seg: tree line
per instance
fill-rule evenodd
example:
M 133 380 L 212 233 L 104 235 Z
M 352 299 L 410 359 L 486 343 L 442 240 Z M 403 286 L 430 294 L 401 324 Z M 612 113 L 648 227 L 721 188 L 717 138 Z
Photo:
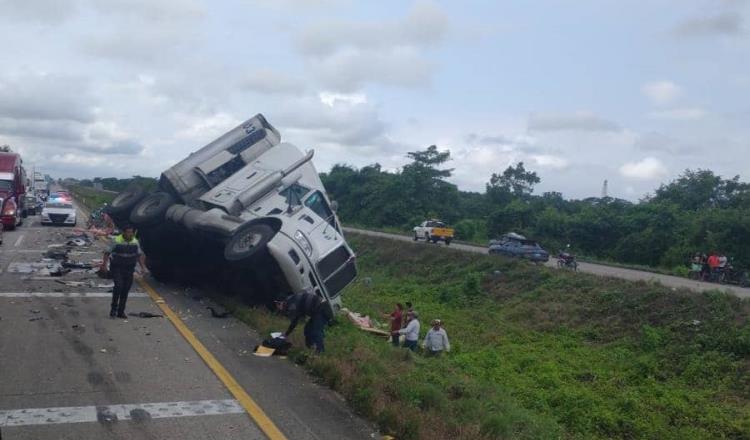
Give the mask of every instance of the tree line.
M 739 175 L 727 180 L 709 170 L 687 170 L 676 179 L 659 187 L 655 192 L 636 203 L 611 197 L 565 200 L 559 192 L 546 192 L 540 195 L 533 194 L 534 188 L 541 181 L 537 173 L 526 169 L 523 162 L 492 175 L 483 193 L 462 191 L 446 180 L 453 172 L 444 166 L 450 159 L 449 151 L 440 151 L 433 145 L 424 150 L 407 153 L 411 162 L 396 172 L 385 172 L 378 163 L 357 169 L 345 164 L 336 165 L 321 177 L 330 196 L 338 202 L 340 219 L 345 223 L 378 228 L 396 228 L 407 231 L 426 218 L 439 218 L 453 225 L 460 240 L 482 242 L 512 230 L 537 240 L 550 252 L 555 252 L 569 243 L 575 252 L 597 259 L 668 268 L 683 267 L 689 258 L 697 252 L 720 251 L 734 259 L 736 266 L 750 267 L 750 184 L 739 181 Z

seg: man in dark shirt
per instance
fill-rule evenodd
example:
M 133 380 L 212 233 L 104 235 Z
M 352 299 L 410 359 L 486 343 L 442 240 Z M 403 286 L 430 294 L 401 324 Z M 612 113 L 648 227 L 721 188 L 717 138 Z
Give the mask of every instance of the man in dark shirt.
M 317 353 L 322 353 L 324 350 L 325 327 L 333 317 L 330 306 L 327 301 L 312 293 L 305 292 L 290 295 L 283 301 L 277 301 L 276 306 L 278 310 L 286 314 L 291 322 L 284 336 L 289 336 L 296 327 L 300 319 L 309 318 L 304 328 L 305 343 L 308 348 L 315 347 Z

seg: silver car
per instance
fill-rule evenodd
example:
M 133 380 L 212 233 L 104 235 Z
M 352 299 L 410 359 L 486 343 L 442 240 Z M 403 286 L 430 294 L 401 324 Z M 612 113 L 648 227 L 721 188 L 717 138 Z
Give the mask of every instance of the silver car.
M 549 261 L 549 253 L 545 250 L 535 241 L 526 239 L 523 235 L 513 233 L 504 234 L 499 240 L 490 240 L 488 248 L 488 253 L 502 255 L 530 260 L 533 262 L 545 262 Z

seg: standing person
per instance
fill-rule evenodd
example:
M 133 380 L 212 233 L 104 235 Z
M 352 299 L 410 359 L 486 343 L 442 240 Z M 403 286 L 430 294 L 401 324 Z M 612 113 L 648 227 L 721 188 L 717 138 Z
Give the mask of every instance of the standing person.
M 145 266 L 145 257 L 141 251 L 139 243 L 135 235 L 134 227 L 127 225 L 122 228 L 122 233 L 114 238 L 107 249 L 104 253 L 101 268 L 102 271 L 106 271 L 108 262 L 113 279 L 114 284 L 110 314 L 110 317 L 126 318 L 125 309 L 128 296 L 133 280 L 133 275 L 137 262 L 144 273 L 148 272 Z
M 412 303 L 407 301 L 405 304 L 407 309 L 406 312 L 402 312 L 403 316 L 405 316 L 414 311 Z M 405 328 L 407 324 L 407 320 L 403 318 L 402 323 L 402 328 Z
M 444 352 L 450 352 L 450 345 L 447 333 L 442 326 L 442 322 L 439 318 L 432 321 L 432 327 L 427 333 L 423 342 L 423 347 L 428 355 L 434 356 L 438 356 Z
M 403 334 L 405 335 L 405 341 L 403 346 L 413 351 L 416 351 L 419 337 L 420 325 L 417 312 L 416 311 L 407 312 L 407 323 L 406 327 L 391 333 L 397 336 Z
M 718 260 L 718 266 L 722 271 L 726 268 L 728 261 L 728 259 L 724 253 L 723 253 L 719 255 Z
M 324 353 L 324 347 L 325 327 L 333 317 L 331 309 L 327 301 L 312 293 L 306 291 L 299 293 L 289 295 L 285 300 L 276 302 L 277 310 L 287 315 L 291 322 L 285 334 L 288 337 L 296 327 L 300 319 L 309 318 L 304 328 L 305 342 L 307 348 L 311 348 L 314 346 L 317 353 Z
M 391 325 L 391 339 L 394 346 L 398 347 L 399 343 L 399 334 L 395 334 L 392 332 L 396 332 L 402 328 L 403 314 L 403 306 L 401 303 L 397 303 L 395 308 L 393 312 L 386 316 L 390 317 Z
M 710 253 L 707 261 L 710 271 L 710 280 L 715 281 L 718 274 L 717 273 L 719 268 L 720 262 L 718 254 L 715 251 Z

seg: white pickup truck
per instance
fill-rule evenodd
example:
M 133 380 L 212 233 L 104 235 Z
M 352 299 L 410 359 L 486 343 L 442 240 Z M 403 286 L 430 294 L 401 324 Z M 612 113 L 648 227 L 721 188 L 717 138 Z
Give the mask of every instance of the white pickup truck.
M 123 192 L 114 199 L 109 212 L 117 224 L 129 221 L 137 227 L 149 269 L 155 277 L 163 279 L 177 277 L 198 282 L 207 279 L 218 281 L 224 292 L 241 295 L 250 302 L 271 305 L 273 301 L 292 293 L 309 290 L 326 299 L 335 312 L 341 305 L 340 293 L 356 276 L 355 254 L 345 240 L 342 229 L 317 172 L 312 163 L 313 150 L 304 154 L 292 144 L 280 142 L 280 133 L 259 114 L 230 131 L 162 173 L 158 192 L 147 195 L 136 189 Z
M 414 236 L 414 241 L 421 239 L 435 243 L 439 241 L 444 241 L 446 245 L 450 245 L 450 244 L 454 237 L 454 229 L 448 227 L 442 222 L 438 220 L 426 220 L 419 225 L 413 228 Z

